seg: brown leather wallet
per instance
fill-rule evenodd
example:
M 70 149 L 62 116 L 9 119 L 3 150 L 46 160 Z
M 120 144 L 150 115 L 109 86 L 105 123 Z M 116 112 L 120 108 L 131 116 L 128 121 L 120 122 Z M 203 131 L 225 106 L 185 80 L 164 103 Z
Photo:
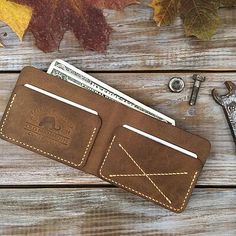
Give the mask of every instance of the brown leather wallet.
M 31 67 L 26 67 L 21 73 L 15 87 L 0 124 L 0 134 L 3 139 L 55 160 L 99 177 L 113 184 L 158 204 L 175 212 L 180 212 L 184 210 L 208 155 L 210 150 L 210 143 L 205 139 L 163 122 L 121 104 L 108 99 Z

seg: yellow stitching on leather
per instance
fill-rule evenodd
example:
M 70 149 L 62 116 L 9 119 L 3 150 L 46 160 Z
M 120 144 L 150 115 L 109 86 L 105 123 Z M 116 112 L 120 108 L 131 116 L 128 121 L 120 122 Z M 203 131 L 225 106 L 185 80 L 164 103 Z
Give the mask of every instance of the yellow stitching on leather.
M 83 163 L 85 158 L 90 146 L 93 139 L 93 137 L 97 129 L 96 126 L 93 130 L 92 135 L 91 135 L 88 143 L 83 156 L 81 162 L 77 165 L 82 165 L 82 163 Z
M 1 125 L 0 133 L 2 133 L 3 129 L 4 126 L 8 117 L 10 111 L 13 105 L 16 95 L 15 93 L 10 103 L 8 110 L 7 110 L 5 118 L 3 120 L 2 127 Z
M 130 191 L 147 198 L 167 208 L 175 211 L 178 212 L 182 210 L 188 197 L 190 193 L 190 191 L 193 185 L 198 174 L 198 172 L 197 170 L 193 176 L 192 180 L 187 191 L 182 204 L 180 208 L 176 208 L 171 206 L 151 197 L 133 189 L 118 182 L 106 177 L 102 174 L 102 170 L 108 157 L 111 150 L 113 144 L 115 140 L 116 136 L 113 136 L 113 138 L 108 149 L 105 157 L 102 164 L 100 169 L 99 172 L 102 177 L 107 180 Z
M 60 157 L 55 155 L 48 152 L 46 152 L 40 149 L 30 145 L 17 140 L 13 138 L 9 137 L 3 133 L 3 129 L 7 120 L 8 117 L 11 109 L 15 100 L 16 95 L 15 93 L 10 103 L 9 107 L 7 111 L 1 127 L 0 130 L 0 134 L 7 139 L 11 140 L 12 141 L 20 144 L 29 148 L 37 151 L 49 156 L 57 159 L 63 162 L 67 163 L 76 167 L 81 166 L 84 161 L 85 158 L 92 141 L 92 140 L 97 128 L 96 127 L 94 128 L 89 140 L 88 144 L 86 147 L 84 154 L 80 163 L 79 164 L 75 164 L 75 163 L 64 159 Z
M 187 172 L 172 172 L 168 173 L 146 173 L 147 176 L 169 176 L 182 175 L 186 175 L 189 173 Z M 109 177 L 143 177 L 146 175 L 142 174 L 112 174 L 114 175 L 109 175 Z
M 138 166 L 138 164 L 128 152 L 120 143 L 119 146 L 132 161 L 144 175 L 158 191 L 171 205 L 172 202 L 171 201 L 162 191 L 153 181 L 145 172 L 141 167 L 139 164 Z

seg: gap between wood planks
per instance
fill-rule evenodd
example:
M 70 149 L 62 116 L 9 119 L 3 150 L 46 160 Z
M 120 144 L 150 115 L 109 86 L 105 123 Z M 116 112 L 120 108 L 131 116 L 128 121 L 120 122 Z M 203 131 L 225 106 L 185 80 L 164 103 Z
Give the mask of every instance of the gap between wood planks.
M 94 74 L 99 73 L 108 74 L 112 73 L 117 74 L 127 74 L 138 73 L 142 74 L 149 73 L 181 73 L 185 74 L 192 73 L 236 73 L 236 70 L 222 70 L 211 69 L 207 70 L 131 70 L 113 71 L 102 71 L 97 70 L 93 71 L 85 70 L 83 71 L 89 74 Z M 15 70 L 17 71 L 0 71 L 0 74 L 18 74 L 22 71 Z M 41 71 L 47 72 L 47 70 L 42 70 L 41 68 Z
M 41 189 L 60 188 L 79 188 L 84 189 L 89 188 L 94 189 L 99 188 L 97 189 L 104 188 L 115 189 L 119 189 L 119 187 L 114 186 L 110 184 L 68 184 L 61 184 L 55 185 L 57 184 L 49 185 L 42 185 L 38 184 L 40 185 L 0 185 L 0 189 Z M 236 185 L 220 186 L 222 185 L 196 185 L 195 188 L 198 189 L 236 189 Z

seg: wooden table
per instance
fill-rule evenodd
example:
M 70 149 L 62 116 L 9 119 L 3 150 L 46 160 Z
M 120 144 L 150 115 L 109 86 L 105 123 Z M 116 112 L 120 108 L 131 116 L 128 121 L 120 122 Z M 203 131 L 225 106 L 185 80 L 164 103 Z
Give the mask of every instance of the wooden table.
M 201 42 L 194 38 L 185 38 L 183 28 L 179 18 L 173 26 L 162 27 L 159 31 L 151 20 L 152 12 L 150 8 L 144 5 L 149 2 L 145 0 L 142 6 L 131 6 L 123 12 L 105 11 L 106 17 L 114 29 L 109 47 L 106 53 L 102 54 L 84 51 L 70 32 L 66 34 L 61 44 L 60 51 L 55 53 L 45 54 L 35 48 L 32 34 L 27 34 L 23 43 L 19 42 L 14 34 L 4 25 L 0 24 L 0 38 L 6 45 L 6 49 L 0 49 L 0 111 L 2 115 L 19 73 L 24 66 L 31 65 L 46 71 L 52 60 L 59 58 L 63 59 L 89 73 L 95 77 L 131 96 L 147 105 L 176 119 L 178 126 L 196 134 L 202 135 L 210 140 L 212 144 L 211 154 L 206 164 L 186 210 L 181 215 L 170 212 L 140 198 L 108 184 L 99 179 L 1 140 L 0 145 L 0 235 L 81 235 L 168 235 L 172 234 L 195 235 L 236 235 L 236 163 L 235 146 L 222 110 L 213 100 L 211 96 L 211 89 L 217 87 L 222 87 L 225 80 L 236 81 L 236 9 L 221 9 L 222 24 L 211 41 L 207 42 Z M 207 78 L 201 89 L 198 102 L 195 107 L 189 107 L 188 102 L 191 91 L 192 82 L 191 75 L 196 72 L 204 74 Z M 186 83 L 186 88 L 182 93 L 176 94 L 170 93 L 167 87 L 168 80 L 175 75 L 182 77 Z

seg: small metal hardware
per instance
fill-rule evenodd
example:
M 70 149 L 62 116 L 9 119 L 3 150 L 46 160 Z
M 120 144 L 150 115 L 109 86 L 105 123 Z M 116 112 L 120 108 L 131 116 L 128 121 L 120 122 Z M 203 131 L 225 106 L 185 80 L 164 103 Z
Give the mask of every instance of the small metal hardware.
M 226 117 L 233 136 L 233 139 L 236 145 L 236 86 L 233 82 L 229 81 L 226 81 L 225 84 L 226 88 L 228 89 L 228 93 L 225 95 L 219 95 L 215 89 L 212 90 L 212 95 L 216 102 L 223 107 L 224 112 Z
M 193 88 L 192 91 L 191 97 L 189 102 L 190 106 L 192 106 L 196 104 L 197 98 L 202 81 L 203 83 L 206 79 L 206 77 L 196 74 L 194 74 L 192 78 L 193 78 L 194 82 Z
M 175 93 L 179 93 L 180 92 L 184 89 L 185 85 L 185 84 L 182 78 L 178 77 L 174 77 L 170 79 L 169 84 L 169 86 L 168 84 L 170 90 Z

